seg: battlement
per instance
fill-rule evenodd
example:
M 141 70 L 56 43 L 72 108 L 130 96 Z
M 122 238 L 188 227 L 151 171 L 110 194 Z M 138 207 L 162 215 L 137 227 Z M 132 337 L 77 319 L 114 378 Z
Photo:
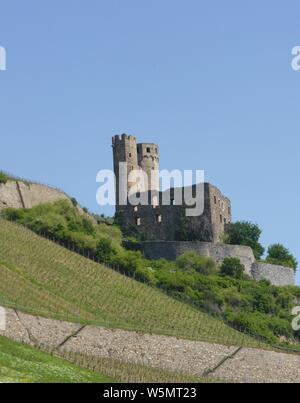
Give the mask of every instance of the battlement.
M 112 137 L 112 144 L 115 145 L 119 143 L 124 143 L 125 141 L 136 142 L 136 137 L 135 137 L 131 135 L 124 134 L 120 135 L 116 135 Z

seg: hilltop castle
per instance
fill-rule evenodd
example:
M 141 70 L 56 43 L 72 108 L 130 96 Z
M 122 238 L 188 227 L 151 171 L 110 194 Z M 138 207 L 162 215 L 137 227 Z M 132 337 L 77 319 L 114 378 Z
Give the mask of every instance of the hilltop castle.
M 201 190 L 202 194 L 196 196 L 203 200 L 203 214 L 193 217 L 186 217 L 186 204 L 176 204 L 176 195 L 180 194 L 184 195 L 188 188 L 172 188 L 163 192 L 159 189 L 159 146 L 152 143 L 137 143 L 135 137 L 124 134 L 120 136 L 114 136 L 112 140 L 113 150 L 114 168 L 116 179 L 116 209 L 118 220 L 124 232 L 133 232 L 139 234 L 140 238 L 144 240 L 187 241 L 197 240 L 216 243 L 220 241 L 225 229 L 226 224 L 231 223 L 231 202 L 227 197 L 223 196 L 220 190 L 208 183 L 202 184 Z M 146 180 L 136 183 L 135 191 L 141 196 L 143 192 L 148 201 L 147 205 L 129 203 L 122 205 L 120 201 L 120 183 L 122 179 L 124 186 L 128 185 L 125 191 L 127 199 L 130 195 L 130 190 L 134 184 L 129 178 L 132 171 L 143 171 L 146 176 Z M 120 169 L 120 163 L 126 164 L 127 178 L 123 178 Z M 168 191 L 170 198 L 170 205 L 164 205 L 163 201 Z M 191 194 L 196 192 L 196 184 L 190 190 Z
M 116 218 L 125 235 L 135 234 L 140 240 L 140 246 L 148 259 L 161 259 L 174 260 L 184 252 L 191 251 L 203 256 L 209 256 L 218 263 L 222 263 L 225 258 L 232 257 L 238 258 L 244 266 L 246 274 L 257 280 L 267 280 L 276 286 L 295 285 L 295 274 L 293 269 L 271 264 L 256 262 L 252 249 L 246 246 L 222 244 L 222 238 L 227 224 L 231 223 L 231 202 L 214 186 L 208 183 L 202 184 L 200 198 L 203 202 L 202 214 L 190 217 L 186 216 L 186 204 L 176 203 L 176 196 L 188 190 L 195 193 L 197 185 L 187 188 L 172 188 L 166 191 L 162 192 L 159 185 L 159 146 L 152 143 L 142 143 L 138 144 L 135 137 L 124 134 L 120 136 L 114 136 L 112 140 L 115 178 L 116 176 Z M 130 174 L 135 171 L 142 174 L 139 181 L 133 180 Z M 166 193 L 171 203 L 164 204 Z M 136 203 L 132 203 L 131 195 L 136 196 Z M 146 205 L 138 201 L 147 200 Z

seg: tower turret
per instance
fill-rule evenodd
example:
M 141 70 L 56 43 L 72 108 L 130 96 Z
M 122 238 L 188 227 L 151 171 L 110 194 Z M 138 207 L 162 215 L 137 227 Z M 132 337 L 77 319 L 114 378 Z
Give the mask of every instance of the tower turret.
M 147 174 L 148 178 L 148 190 L 152 190 L 159 191 L 159 149 L 158 145 L 151 143 L 141 143 L 137 145 L 137 152 L 138 164 L 143 171 Z
M 116 179 L 116 203 L 117 209 L 119 206 L 119 199 L 120 197 L 119 192 L 119 188 L 121 179 L 125 187 L 127 183 L 126 191 L 127 195 L 132 184 L 128 182 L 128 177 L 121 177 L 122 172 L 120 172 L 120 163 L 127 163 L 127 175 L 129 175 L 131 171 L 139 169 L 137 155 L 137 150 L 136 137 L 124 134 L 121 136 L 117 135 L 112 138 L 113 155 L 114 165 L 114 171 Z

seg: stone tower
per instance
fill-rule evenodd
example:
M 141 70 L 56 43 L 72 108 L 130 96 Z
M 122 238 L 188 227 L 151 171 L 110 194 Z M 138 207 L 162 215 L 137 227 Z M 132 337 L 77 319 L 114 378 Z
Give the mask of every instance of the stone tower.
M 141 143 L 137 145 L 138 166 L 147 174 L 148 180 L 148 187 L 144 190 L 152 190 L 159 191 L 159 149 L 158 145 L 151 143 Z
M 116 180 L 116 205 L 118 210 L 120 207 L 120 190 L 119 186 L 121 181 L 127 184 L 125 191 L 127 196 L 132 185 L 137 184 L 128 181 L 128 177 L 133 170 L 139 171 L 141 170 L 147 175 L 148 183 L 140 182 L 138 188 L 138 192 L 146 192 L 150 190 L 154 190 L 159 191 L 159 149 L 158 145 L 150 143 L 141 143 L 137 145 L 136 137 L 124 134 L 121 136 L 113 136 L 112 141 L 113 151 L 114 169 Z M 120 169 L 120 163 L 125 163 L 127 168 L 127 176 L 126 178 Z
M 115 175 L 116 179 L 116 206 L 119 207 L 119 201 L 120 197 L 119 192 L 119 188 L 120 180 L 122 180 L 124 184 L 127 183 L 127 187 L 126 191 L 127 195 L 132 184 L 128 182 L 128 177 L 121 177 L 120 167 L 119 163 L 121 162 L 127 164 L 127 170 L 128 176 L 131 171 L 139 169 L 138 165 L 137 152 L 137 145 L 135 137 L 124 134 L 121 136 L 114 136 L 112 139 L 113 152 L 114 170 Z

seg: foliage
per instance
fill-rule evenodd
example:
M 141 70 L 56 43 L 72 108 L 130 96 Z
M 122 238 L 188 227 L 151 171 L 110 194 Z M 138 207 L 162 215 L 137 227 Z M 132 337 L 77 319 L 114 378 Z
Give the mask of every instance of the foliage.
M 6 209 L 1 213 L 6 219 L 17 222 L 24 225 L 37 233 L 41 233 L 60 240 L 66 246 L 74 246 L 75 248 L 92 257 L 96 255 L 99 244 L 103 239 L 108 239 L 111 243 L 111 247 L 117 250 L 121 248 L 122 236 L 121 231 L 115 226 L 103 224 L 96 225 L 88 216 L 81 214 L 73 203 L 66 200 L 62 200 L 52 204 L 46 204 L 35 207 L 31 209 Z
M 72 197 L 74 198 L 71 198 L 71 201 L 74 207 L 77 207 L 78 206 L 78 202 L 77 202 L 76 198 Z
M 103 263 L 107 263 L 111 262 L 112 258 L 112 257 L 115 253 L 115 251 L 112 245 L 112 241 L 109 239 L 104 238 L 99 241 L 96 248 L 96 253 L 95 255 L 98 260 L 99 261 Z
M 226 228 L 226 233 L 225 240 L 228 244 L 237 245 L 242 245 L 251 247 L 256 259 L 260 259 L 264 253 L 264 248 L 259 242 L 260 237 L 262 232 L 258 225 L 245 221 L 240 221 L 228 224 Z
M 184 252 L 177 260 L 177 264 L 178 268 L 183 269 L 188 272 L 189 271 L 195 271 L 202 274 L 207 275 L 215 274 L 217 270 L 217 267 L 215 263 L 210 257 L 206 257 L 200 256 L 197 254 L 193 252 Z
M 229 276 L 237 279 L 241 279 L 244 276 L 245 268 L 241 263 L 239 259 L 237 258 L 225 258 L 222 264 L 220 269 L 221 275 L 225 276 Z
M 273 244 L 275 245 L 271 245 L 268 249 L 268 254 L 266 260 L 267 263 L 276 264 L 292 268 L 296 271 L 298 263 L 294 256 L 289 252 L 289 250 L 282 245 L 280 244 Z
M 4 173 L 0 171 L 0 184 L 6 184 L 9 179 L 7 175 Z

